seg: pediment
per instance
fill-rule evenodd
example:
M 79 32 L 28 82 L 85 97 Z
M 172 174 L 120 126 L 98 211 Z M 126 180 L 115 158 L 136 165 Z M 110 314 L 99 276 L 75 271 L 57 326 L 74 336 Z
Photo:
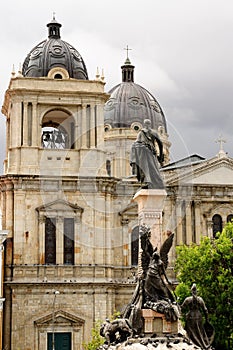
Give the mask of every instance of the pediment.
M 137 215 L 138 211 L 138 206 L 136 202 L 131 202 L 130 204 L 121 211 L 119 213 L 120 216 L 125 217 L 123 216 L 131 217 Z
M 83 212 L 83 208 L 80 207 L 75 204 L 59 199 L 59 200 L 54 201 L 44 205 L 36 208 L 37 211 L 40 212 L 60 212 L 65 211 L 65 212 L 69 211 L 74 212 L 78 212 L 82 213 Z
M 233 159 L 226 157 L 222 159 L 215 158 L 205 161 L 195 167 L 191 167 L 182 172 L 177 173 L 167 181 L 167 185 L 183 184 L 198 185 L 198 184 L 203 185 L 233 185 Z
M 75 315 L 71 314 L 61 310 L 58 310 L 53 313 L 48 314 L 34 321 L 34 322 L 37 326 L 38 327 L 47 327 L 55 324 L 63 325 L 82 326 L 85 322 L 84 320 L 80 318 Z

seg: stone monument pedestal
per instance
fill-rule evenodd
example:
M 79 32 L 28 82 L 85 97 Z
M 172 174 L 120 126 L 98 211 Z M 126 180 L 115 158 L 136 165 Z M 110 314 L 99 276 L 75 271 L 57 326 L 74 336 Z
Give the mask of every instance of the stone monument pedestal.
M 167 334 L 177 334 L 179 330 L 178 329 L 178 321 L 173 321 L 171 322 L 166 320 L 165 315 L 154 311 L 150 309 L 142 309 L 142 315 L 144 322 L 144 333 L 146 337 L 153 336 L 151 335 L 155 334 L 159 337 L 165 336 Z
M 162 231 L 162 213 L 167 193 L 164 189 L 141 189 L 134 196 L 133 200 L 138 203 L 138 211 L 139 225 L 146 225 L 150 227 L 151 231 L 151 242 L 154 247 L 160 248 L 163 242 Z

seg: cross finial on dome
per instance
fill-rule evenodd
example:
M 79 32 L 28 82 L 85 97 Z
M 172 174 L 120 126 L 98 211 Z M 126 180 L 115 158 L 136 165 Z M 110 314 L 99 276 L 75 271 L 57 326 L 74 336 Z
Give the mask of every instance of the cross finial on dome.
M 129 55 L 129 50 L 133 50 L 129 48 L 127 44 L 126 48 L 123 49 L 127 51 L 127 57 L 125 63 L 126 64 L 131 64 L 130 59 L 129 61 L 129 57 L 128 53 Z
M 55 20 L 55 17 L 56 13 L 54 11 L 53 13 L 53 20 Z
M 127 51 L 127 57 L 125 62 L 123 66 L 121 67 L 122 71 L 122 82 L 134 82 L 134 67 L 131 63 L 129 59 L 128 54 L 129 50 L 133 50 L 129 48 L 127 44 L 126 48 L 123 49 Z

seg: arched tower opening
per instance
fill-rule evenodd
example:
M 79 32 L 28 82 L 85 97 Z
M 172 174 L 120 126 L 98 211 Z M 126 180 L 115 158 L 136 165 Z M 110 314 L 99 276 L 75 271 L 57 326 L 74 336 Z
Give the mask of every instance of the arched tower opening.
M 46 113 L 43 118 L 42 123 L 41 146 L 46 149 L 74 149 L 74 120 L 72 116 L 63 110 L 56 109 Z

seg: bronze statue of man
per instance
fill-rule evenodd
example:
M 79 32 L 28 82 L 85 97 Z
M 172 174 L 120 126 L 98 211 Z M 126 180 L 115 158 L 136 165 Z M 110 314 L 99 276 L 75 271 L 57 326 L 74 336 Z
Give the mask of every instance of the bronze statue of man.
M 164 185 L 159 169 L 159 162 L 161 166 L 164 158 L 163 151 L 163 145 L 158 135 L 155 131 L 151 129 L 151 121 L 148 119 L 144 119 L 144 128 L 141 129 L 137 136 L 136 140 L 133 144 L 131 150 L 131 155 L 130 164 L 132 168 L 132 173 L 137 176 L 138 181 L 141 182 L 142 188 L 151 189 L 164 189 Z M 157 154 L 156 147 L 156 142 L 159 149 L 159 154 Z

